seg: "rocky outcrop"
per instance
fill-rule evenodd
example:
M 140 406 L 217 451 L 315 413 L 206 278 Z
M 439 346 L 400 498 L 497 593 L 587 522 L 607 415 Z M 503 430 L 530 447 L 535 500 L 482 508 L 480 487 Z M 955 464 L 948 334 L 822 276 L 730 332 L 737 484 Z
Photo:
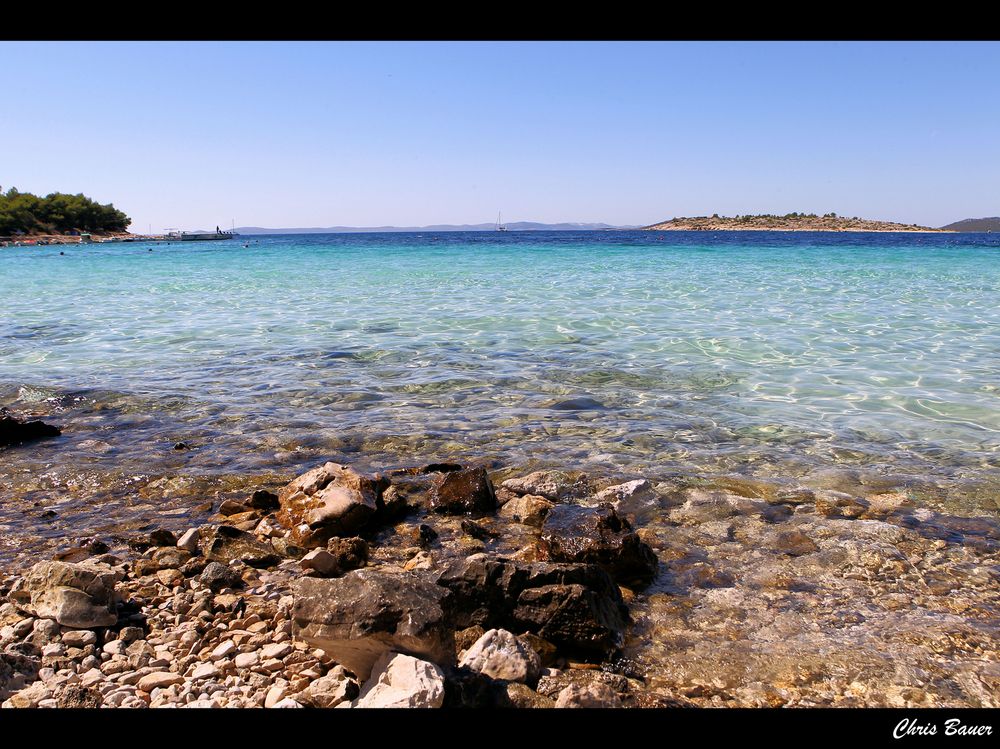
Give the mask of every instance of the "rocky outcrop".
M 415 573 L 400 575 L 362 568 L 335 579 L 303 579 L 295 582 L 293 615 L 295 636 L 324 651 L 363 680 L 368 678 L 374 663 L 388 651 L 407 653 L 443 665 L 454 663 L 454 632 L 448 612 L 449 591 Z
M 430 509 L 440 514 L 489 514 L 496 511 L 497 503 L 494 488 L 485 468 L 480 466 L 442 474 L 432 487 L 430 494 Z
M 61 431 L 56 427 L 38 420 L 32 421 L 26 421 L 16 418 L 6 409 L 0 409 L 0 447 L 16 445 L 38 440 L 45 439 L 61 435 Z
M 593 508 L 570 505 L 558 505 L 549 512 L 542 527 L 540 550 L 551 561 L 598 564 L 618 582 L 625 585 L 647 585 L 656 574 L 658 562 L 653 550 L 639 538 L 628 522 L 609 505 L 603 504 Z
M 382 497 L 389 484 L 389 480 L 380 475 L 364 475 L 344 465 L 329 462 L 304 474 L 288 484 L 279 493 L 280 510 L 275 517 L 278 522 L 290 531 L 291 542 L 304 548 L 322 547 L 332 538 L 338 536 L 354 536 L 372 521 L 383 506 Z
M 41 618 L 53 619 L 62 626 L 83 629 L 113 625 L 117 622 L 115 584 L 122 576 L 106 566 L 80 563 L 74 564 L 52 561 L 44 561 L 36 564 L 25 577 L 24 587 L 35 615 Z

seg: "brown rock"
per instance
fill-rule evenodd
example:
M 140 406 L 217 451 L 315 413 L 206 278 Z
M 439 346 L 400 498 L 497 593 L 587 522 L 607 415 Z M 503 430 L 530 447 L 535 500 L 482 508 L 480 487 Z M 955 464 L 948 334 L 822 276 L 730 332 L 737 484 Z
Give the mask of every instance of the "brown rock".
M 493 486 L 484 467 L 474 467 L 443 474 L 433 487 L 430 494 L 430 508 L 436 512 L 446 514 L 465 514 L 470 513 L 483 514 L 496 512 L 496 498 Z

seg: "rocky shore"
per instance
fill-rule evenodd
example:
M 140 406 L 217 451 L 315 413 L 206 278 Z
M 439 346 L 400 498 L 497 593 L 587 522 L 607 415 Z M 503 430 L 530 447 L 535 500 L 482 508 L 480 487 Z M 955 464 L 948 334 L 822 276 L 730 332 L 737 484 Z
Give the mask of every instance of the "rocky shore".
M 994 518 L 954 518 L 915 508 L 899 490 L 861 496 L 840 482 L 825 490 L 737 480 L 707 488 L 543 470 L 498 481 L 483 467 L 443 463 L 365 474 L 345 464 L 324 463 L 281 487 L 262 487 L 243 499 L 223 501 L 211 521 L 179 535 L 160 529 L 136 535 L 114 553 L 103 538 L 78 538 L 55 556 L 0 580 L 0 699 L 5 707 L 666 707 L 686 705 L 966 705 L 997 707 L 1000 687 L 1000 524 Z
M 947 232 L 951 230 L 885 221 L 857 218 L 842 217 L 831 214 L 821 216 L 797 214 L 782 215 L 750 215 L 731 217 L 715 215 L 711 217 L 680 217 L 641 228 L 650 231 L 814 231 L 837 232 Z

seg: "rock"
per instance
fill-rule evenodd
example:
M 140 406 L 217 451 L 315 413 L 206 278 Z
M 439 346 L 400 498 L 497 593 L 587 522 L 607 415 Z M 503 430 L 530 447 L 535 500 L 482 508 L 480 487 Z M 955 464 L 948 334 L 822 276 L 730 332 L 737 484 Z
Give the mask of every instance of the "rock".
M 603 568 L 590 564 L 519 563 L 477 554 L 449 564 L 436 578 L 437 584 L 445 587 L 453 594 L 449 604 L 455 625 L 460 628 L 479 625 L 484 628 L 501 628 L 516 632 L 529 631 L 572 653 L 578 653 L 586 657 L 605 655 L 622 644 L 629 619 L 620 589 Z
M 149 693 L 158 688 L 165 688 L 175 684 L 180 684 L 184 682 L 184 678 L 180 674 L 171 672 L 154 672 L 146 675 L 139 679 L 136 687 L 140 690 Z
M 273 708 L 279 709 L 294 708 L 301 708 L 304 706 L 289 696 L 270 706 Z
M 280 503 L 278 495 L 265 490 L 256 490 L 246 503 L 250 508 L 263 511 L 268 512 L 280 509 Z
M 807 536 L 803 532 L 796 530 L 778 532 L 773 538 L 771 547 L 780 552 L 792 556 L 799 556 L 812 553 L 818 551 L 819 547 Z
M 363 679 L 367 678 L 375 661 L 389 650 L 412 654 L 446 666 L 454 661 L 454 633 L 446 608 L 449 597 L 448 590 L 416 574 L 396 575 L 376 570 L 362 569 L 352 571 L 339 578 L 331 579 L 304 578 L 293 582 L 293 636 L 319 649 Z
M 159 582 L 170 588 L 183 584 L 185 577 L 178 569 L 164 569 L 156 572 L 156 576 Z
M 597 682 L 585 686 L 579 685 L 571 685 L 562 690 L 559 694 L 555 704 L 555 708 L 618 708 L 623 706 L 619 697 L 611 688 L 604 684 Z
M 359 694 L 359 684 L 349 676 L 343 666 L 337 665 L 325 675 L 310 682 L 309 686 L 296 695 L 297 700 L 305 705 L 320 708 L 330 708 L 342 703 L 355 699 Z
M 28 442 L 59 436 L 61 432 L 58 428 L 40 421 L 24 421 L 16 418 L 5 408 L 0 410 L 0 446 L 6 446 L 22 444 Z
M 237 560 L 253 567 L 268 567 L 276 564 L 282 560 L 271 544 L 259 540 L 251 534 L 231 526 L 219 525 L 205 541 L 205 556 L 210 560 L 227 564 Z
M 442 474 L 431 489 L 430 496 L 430 508 L 435 512 L 446 514 L 484 514 L 496 512 L 496 498 L 493 486 L 484 467 L 474 467 Z
M 594 498 L 599 503 L 606 503 L 611 504 L 617 512 L 631 518 L 633 522 L 646 522 L 654 513 L 660 509 L 660 498 L 648 480 L 640 479 L 609 487 L 597 493 Z
M 218 667 L 211 663 L 205 663 L 196 667 L 191 676 L 194 679 L 216 679 L 220 674 Z
M 174 534 L 168 530 L 162 529 L 158 529 L 151 532 L 149 536 L 149 539 L 152 546 L 162 547 L 169 546 L 176 546 L 176 542 L 177 540 Z
M 434 664 L 408 655 L 385 652 L 373 666 L 371 678 L 366 682 L 353 706 L 367 708 L 436 708 L 443 706 L 445 694 L 445 680 L 443 671 Z
M 90 709 L 99 708 L 102 704 L 103 700 L 100 691 L 93 687 L 86 687 L 75 684 L 71 684 L 67 686 L 56 695 L 57 707 L 64 708 L 81 709 Z
M 554 507 L 554 503 L 538 495 L 527 494 L 507 501 L 497 513 L 502 517 L 524 524 L 536 527 L 541 527 L 548 512 Z
M 506 695 L 508 707 L 517 708 L 550 708 L 554 707 L 554 701 L 551 699 L 539 694 L 524 684 L 513 682 L 506 685 Z
M 842 492 L 826 490 L 816 492 L 815 504 L 817 513 L 826 517 L 845 518 L 857 518 L 867 512 L 870 506 L 867 501 Z
M 433 556 L 428 551 L 421 551 L 416 554 L 403 565 L 403 569 L 407 571 L 422 570 L 430 570 L 436 567 Z
M 300 568 L 307 573 L 314 574 L 319 577 L 332 577 L 338 574 L 340 570 L 336 562 L 336 558 L 326 550 L 322 549 L 313 549 L 304 556 L 299 562 Z
M 298 477 L 279 492 L 280 510 L 275 517 L 278 523 L 291 530 L 290 541 L 304 548 L 324 546 L 333 536 L 352 536 L 364 528 L 382 506 L 382 496 L 390 481 L 380 475 L 363 475 L 346 466 L 329 462 Z
M 20 690 L 9 697 L 8 702 L 11 707 L 18 708 L 35 708 L 43 700 L 50 698 L 52 696 L 52 692 L 43 682 L 37 681 L 29 686 Z
M 199 577 L 200 582 L 214 592 L 218 592 L 227 588 L 239 588 L 243 587 L 243 580 L 239 573 L 227 565 L 212 561 L 206 566 Z
M 62 634 L 62 642 L 68 647 L 76 647 L 83 648 L 89 645 L 94 645 L 98 639 L 95 632 L 84 629 L 79 630 L 71 630 Z
M 593 398 L 584 396 L 555 402 L 546 407 L 555 410 L 569 410 L 573 411 L 582 410 L 603 410 L 607 407 L 602 403 Z
M 529 684 L 537 682 L 541 668 L 540 658 L 535 651 L 508 631 L 503 629 L 491 629 L 482 635 L 466 652 L 459 663 L 459 667 L 465 667 L 499 680 L 519 682 Z
M 609 572 L 616 581 L 630 587 L 648 585 L 656 574 L 658 562 L 656 555 L 648 545 L 641 541 L 628 522 L 607 504 L 592 508 L 569 505 L 558 505 L 549 512 L 542 527 L 540 550 L 550 561 L 597 564 Z
M 120 578 L 120 574 L 105 566 L 85 563 L 73 564 L 54 561 L 43 561 L 34 565 L 24 578 L 25 590 L 29 593 L 31 606 L 38 617 L 54 619 L 61 625 L 81 629 L 113 625 L 117 622 L 115 584 Z
M 571 497 L 586 496 L 590 490 L 589 482 L 585 476 L 581 475 L 574 478 L 568 474 L 557 471 L 535 471 L 523 477 L 509 479 L 502 482 L 501 487 L 518 495 L 536 495 L 555 502 Z
M 286 697 L 287 693 L 287 686 L 275 685 L 268 690 L 265 697 L 264 706 L 266 708 L 270 708 L 274 706 Z
M 260 659 L 258 652 L 250 652 L 248 653 L 240 653 L 234 658 L 234 662 L 237 668 L 243 669 L 246 668 L 251 668 L 257 665 Z
M 327 544 L 327 551 L 334 556 L 340 574 L 364 567 L 369 559 L 369 545 L 365 540 L 359 537 L 339 538 L 330 538 Z

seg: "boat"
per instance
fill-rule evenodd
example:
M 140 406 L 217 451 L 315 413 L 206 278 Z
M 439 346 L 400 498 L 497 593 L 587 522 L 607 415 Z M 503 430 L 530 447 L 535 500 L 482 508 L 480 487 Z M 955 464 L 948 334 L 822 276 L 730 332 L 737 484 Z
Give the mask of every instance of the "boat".
M 233 231 L 227 233 L 218 229 L 214 232 L 189 232 L 169 233 L 167 238 L 176 239 L 183 241 L 214 241 L 232 239 L 241 235 Z
M 498 211 L 498 217 L 496 225 L 495 230 L 504 232 L 508 231 L 507 227 L 501 223 L 501 215 Z

